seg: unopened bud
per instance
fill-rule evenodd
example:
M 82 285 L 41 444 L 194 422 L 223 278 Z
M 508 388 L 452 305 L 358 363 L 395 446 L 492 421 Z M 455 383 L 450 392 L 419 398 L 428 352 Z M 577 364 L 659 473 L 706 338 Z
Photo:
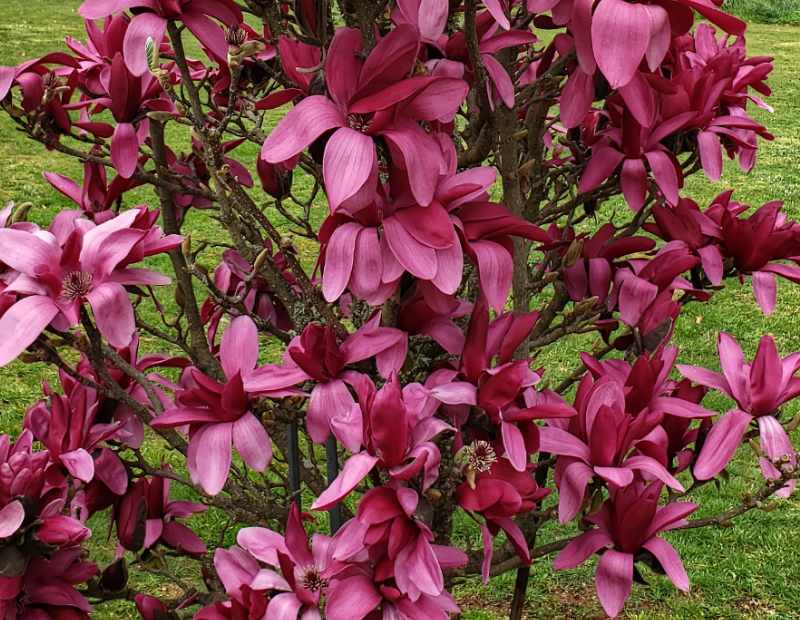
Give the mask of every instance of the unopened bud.
M 30 210 L 33 206 L 33 203 L 29 202 L 25 202 L 16 207 L 16 208 L 10 221 L 15 224 L 26 220 Z
M 563 259 L 563 265 L 566 267 L 572 267 L 578 260 L 581 256 L 583 251 L 583 241 L 579 239 L 574 239 L 568 248 Z
M 156 70 L 159 65 L 159 49 L 152 37 L 148 37 L 145 42 L 145 47 L 144 51 L 147 64 L 148 67 L 151 72 Z
M 168 121 L 172 119 L 173 115 L 169 112 L 163 111 L 150 111 L 145 115 L 152 120 L 163 123 Z
M 191 255 L 191 249 L 192 245 L 191 241 L 191 233 L 187 233 L 184 238 L 182 242 L 181 247 L 183 254 L 187 257 Z
M 253 266 L 253 271 L 255 274 L 259 273 L 264 266 L 271 255 L 269 248 L 264 248 L 259 254 L 256 259 Z

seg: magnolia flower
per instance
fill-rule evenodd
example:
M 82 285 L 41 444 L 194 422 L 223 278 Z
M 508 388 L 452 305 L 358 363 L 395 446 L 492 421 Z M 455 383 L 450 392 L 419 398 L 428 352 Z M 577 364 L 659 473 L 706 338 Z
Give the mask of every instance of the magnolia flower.
M 79 9 L 79 14 L 88 21 L 110 16 L 119 11 L 130 9 L 137 9 L 125 34 L 123 46 L 126 65 L 133 74 L 139 76 L 149 70 L 145 53 L 145 43 L 149 37 L 158 47 L 164 38 L 167 26 L 170 21 L 181 21 L 188 29 L 215 58 L 225 60 L 228 46 L 223 29 L 212 20 L 216 20 L 230 27 L 243 23 L 243 17 L 239 8 L 233 0 L 85 0 Z
M 7 364 L 33 343 L 48 325 L 60 330 L 66 330 L 80 321 L 80 311 L 86 301 L 90 304 L 99 330 L 112 346 L 125 347 L 130 343 L 135 331 L 134 311 L 124 285 L 163 285 L 169 283 L 169 278 L 149 270 L 132 268 L 130 264 L 152 254 L 163 252 L 180 244 L 180 236 L 163 237 L 157 226 L 146 230 L 132 227 L 143 211 L 134 208 L 100 225 L 75 217 L 75 212 L 55 220 L 50 231 L 30 231 L 8 228 L 0 229 L 0 252 L 5 263 L 15 271 L 15 275 L 5 277 L 9 282 L 6 292 L 14 292 L 21 298 L 0 317 L 0 332 L 6 335 L 0 345 L 0 366 Z
M 658 537 L 659 533 L 682 527 L 687 523 L 685 517 L 698 507 L 693 503 L 675 502 L 658 508 L 658 500 L 663 486 L 659 481 L 648 484 L 638 481 L 631 485 L 611 491 L 611 496 L 596 513 L 586 518 L 598 528 L 589 530 L 577 537 L 564 548 L 554 561 L 554 569 L 559 570 L 573 568 L 583 563 L 593 554 L 602 551 L 595 575 L 597 595 L 607 615 L 615 617 L 620 613 L 631 590 L 634 573 L 634 562 L 645 552 L 667 575 L 674 585 L 683 591 L 689 591 L 689 580 L 678 554 L 669 543 Z
M 258 330 L 250 318 L 242 316 L 235 319 L 223 335 L 220 348 L 220 359 L 226 380 L 223 385 L 192 367 L 184 373 L 181 390 L 177 393 L 175 406 L 158 416 L 151 424 L 156 428 L 169 428 L 189 426 L 188 468 L 193 482 L 200 485 L 207 494 L 216 495 L 221 491 L 227 479 L 231 464 L 231 446 L 235 447 L 247 465 L 257 471 L 264 471 L 272 458 L 271 441 L 259 419 L 252 413 L 249 394 L 243 381 L 250 376 L 258 363 Z
M 323 172 L 330 209 L 334 213 L 344 202 L 356 197 L 363 188 L 371 195 L 377 178 L 377 157 L 372 135 L 382 136 L 389 145 L 393 164 L 407 172 L 414 197 L 422 207 L 430 204 L 438 177 L 441 159 L 436 141 L 416 123 L 420 120 L 451 120 L 467 93 L 468 86 L 462 79 L 430 76 L 410 76 L 418 54 L 419 40 L 414 28 L 400 25 L 379 41 L 364 61 L 358 56 L 362 48 L 361 32 L 348 28 L 338 28 L 325 60 L 326 82 L 330 98 L 320 95 L 308 96 L 292 109 L 267 138 L 262 147 L 261 157 L 268 162 L 276 164 L 293 158 L 328 130 L 335 129 L 325 146 Z M 389 111 L 402 103 L 400 114 L 390 120 Z
M 723 332 L 719 334 L 718 348 L 722 374 L 694 366 L 678 365 L 678 370 L 690 380 L 725 394 L 735 401 L 737 407 L 718 419 L 707 435 L 693 470 L 695 477 L 701 480 L 713 479 L 724 469 L 733 457 L 752 422 L 757 422 L 760 436 L 761 449 L 766 457 L 761 459 L 762 471 L 767 479 L 776 479 L 781 475 L 774 464 L 784 458 L 794 465 L 796 461 L 795 450 L 789 437 L 777 416 L 782 405 L 800 395 L 800 377 L 795 376 L 800 368 L 800 353 L 794 353 L 782 359 L 771 336 L 762 337 L 753 363 L 746 363 L 741 347 L 731 335 Z M 789 494 L 795 485 L 790 483 L 782 492 L 783 496 Z

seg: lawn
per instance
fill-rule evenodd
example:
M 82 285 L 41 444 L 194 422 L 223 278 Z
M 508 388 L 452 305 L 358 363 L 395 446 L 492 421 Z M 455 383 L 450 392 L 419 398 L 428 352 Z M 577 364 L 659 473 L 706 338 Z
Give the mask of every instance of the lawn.
M 637 585 L 626 612 L 628 618 L 800 618 L 800 555 L 795 551 L 800 531 L 800 501 L 793 499 L 768 512 L 754 511 L 739 520 L 734 528 L 697 530 L 669 537 L 683 557 L 694 587 L 689 595 L 678 594 L 664 579 L 653 575 L 649 589 Z M 757 113 L 777 137 L 774 142 L 763 145 L 757 169 L 747 177 L 729 165 L 722 182 L 713 186 L 702 177 L 693 178 L 685 192 L 704 204 L 726 187 L 734 187 L 739 200 L 756 205 L 775 198 L 786 202 L 792 218 L 800 218 L 800 176 L 796 162 L 800 156 L 800 27 L 753 24 L 749 34 L 750 53 L 774 55 L 776 68 L 772 77 L 774 114 Z M 755 305 L 749 287 L 732 285 L 708 304 L 687 308 L 679 326 L 677 344 L 682 345 L 681 362 L 715 366 L 715 334 L 722 329 L 733 333 L 751 356 L 761 333 L 773 333 L 783 353 L 800 350 L 800 330 L 795 316 L 800 305 L 800 289 L 781 283 L 777 312 L 765 319 Z M 40 177 L 43 169 L 79 177 L 79 165 L 56 153 L 47 152 L 14 130 L 8 118 L 0 115 L 0 201 L 33 202 L 33 218 L 44 223 L 55 210 L 71 206 Z M 75 12 L 80 0 L 4 0 L 0 25 L 0 65 L 10 65 L 61 46 L 65 35 L 82 36 L 82 25 Z M 593 594 L 592 567 L 555 574 L 543 559 L 534 568 L 527 610 L 527 618 L 595 618 L 603 616 Z M 39 397 L 41 380 L 47 375 L 42 366 L 16 364 L 0 371 L 0 431 L 11 432 L 17 425 L 26 407 Z M 478 584 L 463 585 L 457 593 L 469 620 L 486 620 L 504 617 L 514 579 L 511 573 L 486 590 Z M 760 478 L 750 454 L 743 450 L 736 464 L 733 479 L 718 497 L 703 497 L 703 514 L 714 514 L 737 502 L 743 493 L 757 486 Z M 199 524 L 210 543 L 217 542 L 218 520 L 211 514 Z M 568 367 L 563 353 L 545 356 L 556 374 Z M 129 608 L 119 608 L 95 618 L 135 617 Z M 200 236 L 214 234 L 207 222 L 198 222 Z M 138 201 L 155 201 L 145 189 L 134 196 Z M 253 161 L 255 150 L 237 153 L 244 161 Z M 708 402 L 720 410 L 727 404 L 719 398 Z M 546 529 L 541 540 L 558 535 Z M 103 540 L 97 540 L 94 548 L 102 552 Z M 143 587 L 159 588 L 157 583 L 145 583 Z

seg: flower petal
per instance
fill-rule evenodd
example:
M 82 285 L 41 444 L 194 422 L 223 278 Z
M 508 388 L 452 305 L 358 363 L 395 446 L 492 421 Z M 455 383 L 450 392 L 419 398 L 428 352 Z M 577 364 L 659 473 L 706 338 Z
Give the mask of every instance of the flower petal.
M 0 367 L 7 365 L 31 345 L 56 316 L 60 311 L 50 298 L 42 296 L 30 296 L 22 299 L 9 308 L 0 318 L 0 332 L 3 336 L 0 340 Z
M 344 202 L 356 194 L 369 179 L 376 164 L 375 147 L 371 138 L 355 130 L 345 127 L 336 130 L 326 144 L 323 161 L 323 173 L 330 211 L 334 212 Z
M 120 285 L 113 282 L 105 282 L 93 288 L 86 296 L 92 308 L 95 321 L 100 332 L 114 348 L 128 347 L 136 330 L 134 312 L 127 291 Z
M 316 95 L 304 99 L 291 110 L 279 123 L 267 138 L 262 146 L 261 158 L 269 163 L 281 163 L 297 155 L 329 129 L 345 126 L 343 114 L 330 100 L 323 96 Z
M 603 608 L 609 616 L 616 617 L 622 610 L 632 588 L 633 568 L 633 555 L 629 553 L 623 553 L 612 549 L 606 551 L 601 557 L 598 563 L 595 577 L 597 595 Z
M 326 510 L 337 504 L 340 500 L 347 496 L 367 475 L 373 468 L 379 459 L 363 452 L 349 458 L 337 477 L 330 485 L 314 502 L 311 507 L 312 510 Z
M 695 477 L 700 480 L 707 480 L 713 478 L 723 470 L 734 456 L 752 419 L 750 415 L 738 409 L 734 409 L 726 414 L 716 422 L 707 435 L 705 442 L 695 464 L 693 472 Z
M 272 459 L 272 445 L 269 437 L 264 427 L 252 413 L 248 412 L 233 424 L 232 440 L 234 446 L 244 462 L 252 469 L 259 472 L 264 472 Z

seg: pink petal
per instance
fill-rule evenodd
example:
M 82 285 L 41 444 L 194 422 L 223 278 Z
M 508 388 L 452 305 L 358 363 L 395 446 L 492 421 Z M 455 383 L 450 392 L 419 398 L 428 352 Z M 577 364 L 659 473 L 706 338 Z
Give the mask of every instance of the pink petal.
M 0 334 L 4 334 L 0 341 L 0 367 L 7 365 L 31 345 L 56 316 L 60 311 L 50 298 L 41 296 L 30 296 L 22 299 L 9 308 L 0 318 Z
M 614 148 L 606 147 L 600 147 L 593 150 L 588 164 L 581 177 L 579 185 L 579 192 L 586 193 L 597 188 L 612 175 L 624 158 L 624 154 Z
M 684 592 L 688 592 L 690 588 L 689 579 L 679 555 L 669 543 L 659 538 L 652 538 L 642 546 L 652 553 L 659 562 L 669 578 L 676 587 Z
M 762 416 L 757 418 L 759 427 L 761 448 L 765 455 L 773 462 L 778 460 L 785 456 L 793 456 L 795 453 L 792 443 L 786 431 L 779 421 L 773 416 Z
M 7 538 L 13 535 L 17 531 L 24 521 L 25 517 L 25 511 L 23 506 L 20 501 L 14 500 L 3 507 L 0 511 L 0 538 Z
M 223 28 L 214 21 L 205 15 L 199 10 L 193 10 L 193 5 L 189 3 L 188 10 L 183 11 L 180 19 L 208 52 L 215 58 L 219 60 L 225 60 L 227 56 L 228 46 Z
M 123 41 L 123 54 L 127 67 L 134 76 L 141 76 L 149 70 L 145 50 L 145 45 L 148 38 L 152 39 L 157 50 L 164 37 L 167 24 L 167 20 L 154 13 L 147 12 L 134 16 L 129 23 Z
M 574 568 L 580 565 L 600 549 L 613 544 L 613 542 L 607 532 L 595 529 L 584 533 L 571 541 L 559 554 L 554 561 L 553 566 L 554 570 L 561 570 Z
M 709 131 L 700 131 L 697 137 L 700 157 L 702 165 L 707 177 L 712 181 L 719 181 L 721 177 L 723 164 L 721 143 L 717 134 Z
M 263 620 L 297 620 L 297 615 L 303 605 L 294 593 L 286 593 L 282 593 L 270 599 L 267 613 L 266 613 Z
M 248 316 L 241 316 L 234 319 L 223 335 L 220 346 L 220 357 L 225 376 L 230 379 L 240 372 L 244 375 L 253 370 L 258 362 L 259 350 L 258 332 L 255 323 Z
M 413 196 L 419 205 L 426 206 L 432 202 L 439 176 L 441 157 L 441 152 L 436 141 L 415 122 L 395 122 L 391 127 L 381 131 L 381 135 L 387 140 L 392 156 L 393 163 L 407 172 L 410 186 Z
M 119 175 L 123 178 L 128 179 L 135 173 L 138 161 L 139 151 L 139 142 L 135 127 L 131 123 L 119 122 L 116 127 L 111 142 L 111 156 L 112 162 Z
M 100 332 L 114 348 L 122 348 L 129 345 L 136 330 L 134 312 L 126 290 L 121 285 L 111 282 L 106 282 L 93 288 L 86 296 L 92 308 L 95 321 Z
M 344 382 L 338 379 L 318 384 L 312 390 L 307 410 L 306 425 L 309 435 L 314 442 L 320 444 L 325 442 L 330 433 L 330 420 L 336 413 L 348 411 L 354 404 L 353 398 Z
M 656 183 L 663 193 L 667 201 L 673 205 L 677 204 L 679 200 L 679 178 L 673 161 L 665 152 L 658 150 L 654 150 L 646 152 L 645 156 L 651 168 Z
M 94 462 L 90 454 L 84 448 L 79 448 L 75 450 L 61 454 L 59 458 L 69 473 L 74 477 L 84 482 L 88 483 L 94 478 L 95 470 Z
M 750 400 L 750 391 L 749 376 L 746 369 L 743 353 L 737 341 L 729 334 L 721 331 L 718 338 L 718 350 L 722 372 L 730 388 L 729 392 L 736 401 L 743 407 L 749 406 Z
M 361 619 L 369 615 L 380 603 L 382 599 L 373 581 L 364 574 L 356 574 L 337 581 L 333 587 L 326 593 L 326 599 L 325 616 L 330 620 L 354 620 Z
M 658 293 L 658 286 L 636 276 L 632 276 L 625 279 L 621 287 L 619 298 L 620 319 L 626 324 L 630 326 L 636 326 L 641 319 L 642 315 L 657 297 Z
M 650 17 L 643 5 L 627 3 L 623 0 L 602 0 L 593 14 L 591 32 L 594 55 L 601 70 L 609 82 L 611 87 L 615 89 L 627 84 L 632 78 L 648 48 L 650 41 Z
M 484 4 L 489 12 L 498 24 L 505 30 L 509 30 L 511 26 L 508 18 L 505 13 L 505 10 L 500 0 L 484 0 Z
M 540 451 L 563 456 L 568 456 L 579 459 L 583 461 L 589 461 L 590 457 L 589 448 L 581 440 L 565 430 L 554 426 L 544 426 L 539 429 L 540 437 Z
M 148 5 L 147 0 L 85 0 L 78 10 L 79 15 L 85 19 L 89 20 L 93 20 L 106 17 L 135 6 L 144 5 Z
M 327 510 L 336 504 L 350 493 L 367 475 L 375 466 L 379 459 L 363 452 L 350 457 L 346 462 L 342 470 L 337 477 L 330 485 L 314 502 L 311 507 L 312 510 Z
M 516 470 L 521 472 L 525 471 L 528 463 L 528 456 L 523 436 L 516 424 L 501 421 L 501 429 L 503 444 L 506 450 L 506 456 Z
M 323 172 L 330 211 L 334 212 L 342 203 L 356 194 L 369 179 L 373 169 L 376 165 L 375 147 L 371 138 L 359 132 L 345 127 L 337 130 L 328 141 L 325 147 L 323 163 Z
M 72 200 L 76 205 L 81 206 L 83 201 L 83 190 L 72 180 L 60 174 L 49 172 L 44 172 L 43 176 L 54 188 Z
M 596 474 L 611 484 L 620 487 L 624 487 L 630 484 L 633 480 L 633 473 L 631 469 L 627 467 L 595 467 L 594 470 Z
M 713 478 L 723 470 L 734 456 L 752 419 L 750 415 L 735 408 L 726 414 L 716 422 L 709 432 L 706 438 L 693 470 L 694 476 L 699 480 L 707 480 Z
M 646 54 L 647 63 L 651 71 L 656 72 L 660 66 L 670 46 L 672 35 L 670 22 L 668 12 L 661 6 L 655 4 L 651 5 L 643 5 L 646 9 L 649 15 L 650 23 L 650 39 Z
M 362 226 L 355 222 L 348 222 L 336 228 L 328 242 L 325 255 L 325 268 L 323 274 L 322 291 L 326 300 L 332 302 L 339 298 L 346 288 L 352 273 L 357 238 L 362 230 Z
M 647 194 L 647 172 L 641 159 L 625 159 L 620 176 L 620 184 L 626 201 L 629 207 L 634 211 L 638 212 L 644 204 Z
M 640 72 L 636 71 L 630 81 L 625 85 L 620 87 L 619 91 L 628 109 L 634 117 L 643 127 L 648 128 L 652 127 L 656 118 L 656 97 L 653 89 L 648 82 Z
M 594 97 L 594 78 L 577 67 L 568 79 L 561 96 L 560 114 L 562 122 L 568 129 L 579 126 L 590 110 Z
M 0 255 L 4 264 L 20 272 L 33 277 L 39 276 L 49 271 L 51 267 L 55 267 L 60 261 L 60 254 L 55 242 L 51 243 L 29 232 L 11 228 L 1 228 L 0 233 Z
M 505 306 L 512 283 L 513 273 L 513 258 L 505 247 L 495 242 L 487 240 L 470 242 L 470 248 L 475 254 L 477 258 L 481 289 L 485 295 L 490 306 L 498 312 L 502 312 Z
M 244 462 L 252 469 L 259 472 L 265 471 L 272 457 L 272 446 L 271 441 L 264 427 L 252 413 L 248 412 L 233 424 L 232 440 L 234 446 Z
M 325 66 L 326 84 L 333 100 L 344 106 L 350 102 L 357 88 L 357 79 L 361 69 L 362 62 L 360 58 L 360 54 L 362 47 L 362 36 L 359 30 L 351 28 L 337 28 L 326 57 Z
M 598 563 L 595 577 L 597 594 L 603 608 L 609 616 L 616 617 L 622 610 L 632 588 L 633 568 L 633 555 L 629 553 L 623 553 L 612 549 L 606 551 L 601 557 Z
M 642 455 L 638 455 L 630 458 L 625 461 L 625 466 L 637 470 L 642 471 L 663 482 L 676 491 L 683 492 L 684 488 L 679 481 L 670 474 L 662 464 L 650 457 Z
M 729 386 L 724 377 L 720 374 L 704 368 L 679 364 L 675 366 L 682 375 L 693 382 L 719 391 L 726 394 L 731 395 Z
M 429 280 L 435 277 L 438 267 L 438 262 L 435 250 L 419 242 L 407 231 L 398 218 L 394 217 L 389 217 L 383 220 L 384 230 L 384 237 L 392 253 L 403 267 L 413 275 L 424 280 Z
M 10 90 L 16 75 L 16 68 L 14 67 L 0 66 L 0 100 L 4 99 Z
M 128 486 L 128 477 L 127 472 L 118 455 L 107 448 L 102 448 L 100 456 L 95 459 L 95 477 L 105 484 L 111 492 L 117 495 L 124 495 Z
M 724 273 L 723 258 L 717 245 L 712 244 L 707 246 L 703 247 L 698 250 L 701 260 L 702 266 L 706 275 L 714 286 L 722 283 Z
M 482 54 L 481 56 L 487 74 L 504 105 L 510 109 L 514 109 L 515 94 L 513 81 L 506 71 L 505 67 L 490 54 Z
M 757 271 L 752 274 L 752 284 L 754 296 L 758 304 L 765 316 L 769 316 L 773 311 L 775 307 L 777 299 L 777 282 L 774 274 L 764 271 Z
M 206 493 L 213 496 L 218 494 L 226 483 L 231 463 L 231 450 L 233 423 L 206 424 L 197 430 L 190 440 L 187 458 L 192 481 L 201 486 Z
M 261 149 L 261 158 L 269 163 L 281 163 L 297 155 L 324 133 L 331 129 L 345 126 L 344 118 L 340 110 L 330 100 L 323 96 L 316 95 L 304 99 L 291 110 L 279 123 L 266 139 Z
M 559 519 L 560 523 L 566 523 L 575 518 L 583 504 L 587 485 L 594 476 L 594 471 L 582 461 L 577 460 L 570 463 L 564 468 L 558 481 L 559 501 Z M 543 446 L 541 451 L 546 451 Z

